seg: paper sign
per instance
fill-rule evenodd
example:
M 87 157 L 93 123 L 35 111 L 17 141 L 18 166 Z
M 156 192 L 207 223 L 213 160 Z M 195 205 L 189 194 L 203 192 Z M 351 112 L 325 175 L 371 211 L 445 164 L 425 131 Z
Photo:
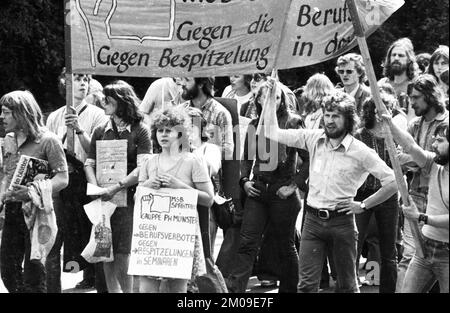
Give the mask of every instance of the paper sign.
M 197 203 L 197 191 L 192 189 L 165 189 L 155 190 L 138 186 L 136 193 L 133 223 L 133 231 L 131 253 L 128 271 L 128 275 L 136 275 L 187 279 L 191 279 L 194 251 L 194 246 L 198 224 Z
M 106 190 L 106 188 L 99 187 L 95 185 L 88 183 L 87 182 L 87 186 L 86 195 L 91 196 L 99 196 L 104 194 Z
M 127 140 L 101 140 L 96 142 L 96 176 L 98 184 L 101 187 L 106 188 L 117 183 L 127 176 Z M 115 194 L 111 201 L 119 207 L 127 207 L 127 189 L 123 189 Z

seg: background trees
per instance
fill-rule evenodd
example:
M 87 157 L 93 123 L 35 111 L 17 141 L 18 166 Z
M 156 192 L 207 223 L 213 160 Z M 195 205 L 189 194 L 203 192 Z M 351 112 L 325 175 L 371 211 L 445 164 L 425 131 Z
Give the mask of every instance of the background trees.
M 0 72 L 3 76 L 0 80 L 0 95 L 16 89 L 30 89 L 36 97 L 44 112 L 51 111 L 65 103 L 58 93 L 57 84 L 57 78 L 64 64 L 64 31 L 63 0 L 0 0 Z M 416 52 L 431 52 L 440 44 L 449 44 L 449 0 L 405 0 L 405 5 L 401 8 L 379 29 L 368 39 L 372 59 L 378 76 L 381 75 L 381 62 L 390 43 L 400 37 L 409 37 L 414 43 Z M 312 66 L 281 71 L 280 79 L 293 89 L 304 85 L 308 77 L 317 72 L 325 72 L 334 82 L 338 82 L 338 77 L 334 74 L 335 60 L 330 61 Z M 134 86 L 138 94 L 142 99 L 148 86 L 153 79 L 149 78 L 124 78 Z M 216 86 L 219 93 L 228 82 L 226 78 L 218 78 Z M 98 80 L 103 83 L 111 81 L 113 77 L 99 77 Z

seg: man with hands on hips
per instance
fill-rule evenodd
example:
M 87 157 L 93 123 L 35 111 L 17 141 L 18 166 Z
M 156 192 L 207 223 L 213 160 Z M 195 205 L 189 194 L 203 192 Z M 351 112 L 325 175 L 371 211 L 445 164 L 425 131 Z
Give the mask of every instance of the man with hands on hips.
M 276 118 L 275 107 L 268 107 L 264 114 L 264 129 L 267 137 L 278 142 L 289 146 L 307 150 L 310 155 L 309 180 L 309 191 L 305 207 L 307 211 L 300 245 L 300 273 L 299 292 L 318 292 L 321 273 L 327 246 L 331 246 L 337 272 L 336 292 L 359 292 L 355 265 L 357 252 L 357 232 L 354 215 L 361 213 L 389 199 L 397 190 L 394 172 L 386 164 L 377 153 L 351 135 L 359 122 L 358 121 L 353 98 L 338 90 L 324 98 L 324 129 L 313 130 L 303 129 L 279 129 Z M 357 191 L 370 174 L 379 179 L 383 187 L 362 202 L 353 201 Z M 270 96 L 275 98 L 277 86 L 269 79 L 273 87 Z

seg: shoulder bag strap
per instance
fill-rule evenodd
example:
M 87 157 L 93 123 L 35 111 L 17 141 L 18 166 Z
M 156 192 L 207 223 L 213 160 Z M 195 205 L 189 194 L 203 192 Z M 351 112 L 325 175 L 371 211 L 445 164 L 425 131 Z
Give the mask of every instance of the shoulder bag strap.
M 81 112 L 82 114 L 87 107 L 88 105 L 87 103 L 80 111 L 78 114 L 79 117 L 81 114 Z M 63 135 L 62 141 L 63 145 L 67 137 L 67 132 Z
M 111 118 L 111 122 L 114 134 L 116 139 L 120 139 L 120 138 L 119 134 L 118 129 L 115 122 L 113 118 Z

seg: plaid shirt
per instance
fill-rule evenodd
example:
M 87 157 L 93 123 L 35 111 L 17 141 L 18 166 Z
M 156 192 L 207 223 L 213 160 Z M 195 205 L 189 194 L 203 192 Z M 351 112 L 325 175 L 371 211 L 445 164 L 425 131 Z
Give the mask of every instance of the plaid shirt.
M 234 147 L 233 138 L 233 128 L 231 115 L 229 111 L 217 101 L 212 98 L 208 98 L 208 100 L 202 105 L 201 109 L 203 116 L 207 122 L 207 125 L 205 131 L 208 133 L 210 138 L 208 142 L 215 144 L 221 149 L 222 155 L 222 159 L 232 160 Z M 189 101 L 182 104 L 185 107 L 194 107 L 193 102 Z

